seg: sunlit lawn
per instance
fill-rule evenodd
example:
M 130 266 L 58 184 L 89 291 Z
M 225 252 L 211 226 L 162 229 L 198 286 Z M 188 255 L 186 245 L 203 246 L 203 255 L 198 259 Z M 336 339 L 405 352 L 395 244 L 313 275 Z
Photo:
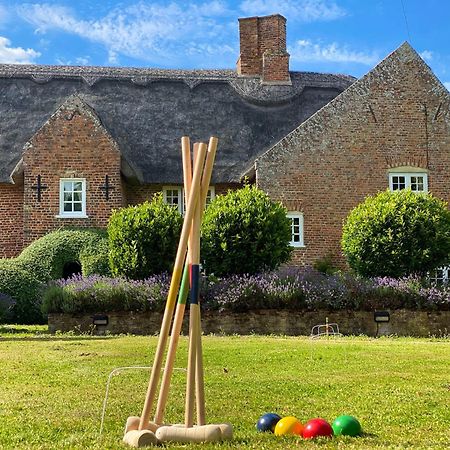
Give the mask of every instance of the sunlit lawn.
M 219 444 L 171 445 L 164 448 L 241 449 L 333 449 L 337 448 L 360 449 L 391 448 L 450 449 L 450 339 L 345 338 L 318 341 L 303 337 L 239 337 L 205 336 L 204 341 L 205 374 L 208 423 L 228 421 L 234 425 L 235 436 L 233 441 Z M 148 370 L 125 370 L 113 377 L 103 434 L 99 436 L 101 412 L 108 374 L 116 367 L 150 365 L 156 342 L 156 337 L 121 336 L 102 339 L 64 335 L 51 337 L 45 334 L 45 327 L 0 327 L 0 449 L 111 449 L 126 448 L 121 442 L 125 420 L 130 415 L 140 415 L 148 380 Z M 330 421 L 341 414 L 350 414 L 359 418 L 365 432 L 362 437 L 309 441 L 294 437 L 278 438 L 271 434 L 257 432 L 254 424 L 261 414 L 269 411 L 296 416 L 303 422 L 314 417 L 322 417 Z M 184 372 L 178 371 L 174 376 L 167 414 L 167 422 L 180 422 L 184 416 Z M 176 367 L 185 367 L 187 339 L 182 337 Z

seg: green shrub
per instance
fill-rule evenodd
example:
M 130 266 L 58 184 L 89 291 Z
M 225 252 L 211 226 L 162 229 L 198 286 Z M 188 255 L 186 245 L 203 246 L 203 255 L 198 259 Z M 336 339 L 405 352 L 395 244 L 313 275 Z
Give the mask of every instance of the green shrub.
M 80 252 L 79 258 L 82 268 L 82 275 L 87 276 L 95 274 L 105 276 L 111 276 L 111 271 L 109 265 L 109 244 L 105 234 L 105 238 L 100 239 L 91 246 L 85 246 Z
M 65 263 L 79 262 L 84 273 L 89 274 L 96 273 L 109 274 L 108 261 L 108 249 L 105 231 L 81 229 L 77 230 L 60 230 L 50 233 L 35 241 L 22 251 L 20 255 L 16 258 L 0 260 L 0 293 L 8 295 L 15 301 L 7 320 L 19 323 L 42 323 L 44 318 L 41 312 L 41 286 L 51 280 L 63 277 Z
M 5 323 L 10 323 L 13 317 L 13 313 L 12 308 L 14 307 L 15 303 L 15 302 L 11 296 L 7 294 L 0 293 L 0 324 Z
M 44 323 L 44 318 L 41 312 L 41 307 L 40 296 L 42 285 L 32 273 L 23 269 L 17 264 L 17 260 L 10 260 L 4 259 L 0 261 L 0 290 L 1 294 L 6 295 L 14 300 L 14 304 L 11 309 L 11 315 L 8 317 L 9 321 L 23 324 Z
M 97 254 L 97 250 L 101 247 L 101 242 L 106 240 L 106 233 L 100 230 L 78 229 L 65 229 L 51 232 L 35 241 L 22 251 L 17 259 L 19 266 L 25 270 L 29 271 L 40 281 L 45 282 L 54 279 L 58 279 L 63 277 L 65 264 L 72 262 L 79 262 L 83 269 L 83 255 L 87 257 Z M 103 256 L 107 259 L 107 253 Z
M 127 207 L 114 212 L 110 218 L 108 226 L 108 230 L 110 257 L 110 266 L 113 275 L 136 279 L 143 279 L 151 274 L 159 273 L 172 270 L 182 224 L 182 217 L 176 208 L 165 203 L 161 194 L 153 197 L 152 202 L 146 202 L 140 205 Z
M 325 256 L 316 260 L 313 264 L 313 268 L 319 272 L 324 274 L 331 275 L 336 272 L 338 271 L 338 270 L 334 264 L 333 259 L 333 255 L 329 254 Z
M 229 191 L 226 195 L 218 196 L 214 199 L 205 212 L 202 228 L 202 257 L 207 271 L 219 276 L 231 274 L 247 273 L 252 274 L 266 270 L 270 270 L 289 260 L 292 249 L 289 244 L 291 237 L 291 222 L 286 216 L 286 209 L 279 203 L 275 203 L 262 191 L 253 186 L 248 185 L 241 189 L 234 191 Z
M 445 202 L 428 194 L 416 194 L 409 190 L 403 190 L 392 192 L 388 191 L 369 197 L 352 211 L 344 224 L 342 242 L 342 249 L 351 268 L 361 276 L 384 276 L 399 277 L 413 273 L 423 274 L 449 262 L 450 248 L 450 213 Z

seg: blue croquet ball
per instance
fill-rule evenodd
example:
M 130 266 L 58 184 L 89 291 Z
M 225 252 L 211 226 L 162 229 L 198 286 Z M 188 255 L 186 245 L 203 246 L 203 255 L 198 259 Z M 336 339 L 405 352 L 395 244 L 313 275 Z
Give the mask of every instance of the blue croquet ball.
M 274 413 L 266 413 L 259 418 L 256 425 L 257 430 L 261 432 L 265 432 L 270 431 L 273 433 L 276 425 L 281 418 L 278 414 Z

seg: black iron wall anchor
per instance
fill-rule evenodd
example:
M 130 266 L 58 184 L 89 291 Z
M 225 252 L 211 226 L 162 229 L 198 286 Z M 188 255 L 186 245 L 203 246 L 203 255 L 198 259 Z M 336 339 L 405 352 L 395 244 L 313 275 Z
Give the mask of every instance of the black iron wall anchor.
M 38 202 L 41 202 L 41 197 L 42 191 L 48 188 L 48 186 L 42 184 L 41 181 L 41 174 L 37 175 L 37 184 L 31 187 L 35 190 L 37 191 L 37 198 Z
M 100 186 L 100 189 L 104 192 L 106 200 L 109 201 L 109 195 L 110 191 L 114 190 L 114 187 L 110 185 L 109 181 L 109 177 L 107 174 L 105 177 L 105 181 L 104 185 Z

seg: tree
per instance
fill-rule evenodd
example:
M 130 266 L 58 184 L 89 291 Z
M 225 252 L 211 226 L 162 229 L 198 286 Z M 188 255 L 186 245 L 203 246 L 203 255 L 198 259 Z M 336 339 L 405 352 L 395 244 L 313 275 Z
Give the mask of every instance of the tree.
M 286 216 L 286 209 L 279 203 L 275 203 L 262 191 L 253 186 L 248 185 L 241 189 L 216 197 L 206 209 L 202 226 L 202 257 L 207 271 L 219 276 L 238 273 L 255 273 L 265 270 L 274 269 L 284 262 L 288 261 L 292 250 L 289 243 L 291 238 L 291 222 Z
M 352 210 L 343 226 L 342 249 L 350 267 L 359 274 L 365 276 L 387 276 L 398 277 L 413 273 L 423 274 L 449 262 L 450 251 L 450 213 L 445 202 L 428 194 L 418 194 L 409 190 L 393 191 L 386 191 L 374 196 L 367 197 L 365 201 Z
M 134 279 L 142 279 L 152 274 L 171 271 L 175 257 L 182 224 L 182 217 L 176 208 L 165 203 L 161 195 L 155 195 L 151 201 L 135 206 L 126 207 L 114 212 L 110 218 L 107 230 L 108 231 L 110 264 L 113 275 L 125 276 Z

